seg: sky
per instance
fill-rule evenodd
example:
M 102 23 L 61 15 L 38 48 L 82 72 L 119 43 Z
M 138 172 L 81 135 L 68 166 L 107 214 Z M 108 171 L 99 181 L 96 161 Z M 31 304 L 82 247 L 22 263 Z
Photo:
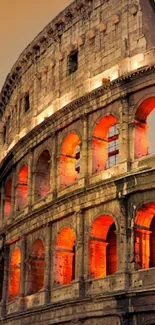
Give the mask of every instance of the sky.
M 72 2 L 72 0 L 0 0 L 0 91 L 4 83 L 6 76 L 10 71 L 12 67 L 22 52 L 27 46 L 55 16 Z M 154 133 L 155 109 L 150 117 L 148 123 L 150 126 L 149 135 L 149 139 L 153 147 L 154 148 L 150 148 L 150 152 L 155 152 L 155 143 L 154 139 L 155 137 Z
M 19 56 L 22 52 L 27 46 L 55 16 L 72 2 L 71 0 L 0 0 L 0 91 L 4 83 L 6 77 L 9 72 Z

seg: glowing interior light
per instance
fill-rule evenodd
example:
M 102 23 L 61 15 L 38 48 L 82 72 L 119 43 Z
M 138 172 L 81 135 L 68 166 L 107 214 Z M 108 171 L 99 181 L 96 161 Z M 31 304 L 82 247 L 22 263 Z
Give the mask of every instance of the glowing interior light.
M 155 203 L 148 203 L 144 205 L 137 211 L 137 213 L 135 219 L 135 234 L 134 232 L 135 240 L 134 244 L 135 262 L 135 268 L 138 269 L 143 269 L 151 267 L 155 267 L 155 244 L 154 246 L 155 240 Z
M 38 239 L 33 243 L 31 252 L 30 254 L 28 264 L 29 262 L 28 273 L 28 283 L 27 294 L 31 294 L 30 295 L 35 293 L 42 289 L 44 285 L 44 265 L 45 267 L 44 257 L 45 253 L 44 246 L 41 240 L 39 239 Z
M 78 135 L 74 132 L 68 134 L 64 140 L 62 145 L 60 159 L 60 181 L 61 185 L 66 186 L 72 184 L 78 177 L 78 171 L 76 170 L 76 166 L 77 162 L 76 155 L 77 149 L 80 143 L 80 140 Z M 79 171 L 80 170 L 80 166 L 78 166 Z
M 118 71 L 115 71 L 110 77 L 110 81 L 112 81 L 118 78 L 119 76 L 119 75 Z
M 64 228 L 59 234 L 56 241 L 55 253 L 54 272 L 54 278 L 55 284 L 65 285 L 70 283 L 71 281 L 75 279 L 75 242 L 76 240 L 74 232 L 69 228 Z
M 148 121 L 148 117 L 152 118 L 152 114 L 154 110 L 155 104 L 155 97 L 149 97 L 140 104 L 136 112 L 135 117 L 135 158 L 139 158 L 143 156 L 146 156 L 149 152 L 150 142 L 151 143 L 154 143 L 154 136 L 154 134 L 152 138 L 148 138 L 149 130 L 148 132 L 149 128 L 147 122 Z M 153 146 L 151 148 L 151 153 L 154 152 Z M 149 142 L 150 139 L 153 139 Z
M 9 274 L 9 301 L 14 300 L 16 296 L 17 296 L 19 292 L 20 280 L 20 270 L 21 254 L 19 249 L 17 247 L 12 254 L 10 263 Z
M 133 57 L 132 56 L 130 63 L 131 61 L 130 66 L 131 71 L 134 70 L 138 69 L 144 65 L 144 54 L 142 53 L 137 55 Z
M 114 221 L 112 217 L 108 215 L 102 215 L 104 216 L 100 216 L 96 219 L 95 220 L 92 225 L 91 236 L 89 242 L 89 266 L 90 274 L 93 278 L 97 278 L 104 277 L 107 275 L 113 274 L 116 272 L 117 268 L 117 253 L 116 236 L 116 232 L 115 234 L 116 229 Z

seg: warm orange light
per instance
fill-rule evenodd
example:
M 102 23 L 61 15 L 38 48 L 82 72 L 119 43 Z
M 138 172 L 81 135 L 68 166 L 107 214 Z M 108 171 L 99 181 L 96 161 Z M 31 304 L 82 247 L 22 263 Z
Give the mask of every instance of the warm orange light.
M 15 297 L 19 294 L 20 278 L 20 270 L 21 254 L 19 249 L 17 247 L 12 254 L 10 264 L 9 281 L 9 299 L 10 301 L 15 299 Z
M 35 174 L 35 200 L 37 200 L 47 195 L 47 194 L 50 190 L 50 162 L 51 158 L 48 150 L 44 150 L 39 157 L 37 162 Z
M 5 220 L 8 219 L 9 215 L 10 217 L 11 209 L 11 200 L 12 184 L 12 180 L 9 180 L 6 185 L 5 187 L 4 200 L 4 218 Z
M 148 150 L 150 146 L 148 139 L 148 132 L 147 119 L 149 115 L 155 108 L 155 97 L 150 97 L 143 101 L 139 107 L 138 108 L 135 117 L 135 158 L 139 158 L 148 154 Z
M 116 237 L 115 230 L 116 230 L 114 222 L 112 217 L 107 215 L 102 215 L 104 216 L 99 216 L 94 222 L 92 226 L 91 237 L 91 238 L 89 242 L 89 267 L 90 273 L 93 278 L 97 278 L 112 274 L 116 272 L 117 268 L 117 252 Z
M 62 185 L 66 186 L 71 184 L 77 179 L 78 175 L 77 171 L 75 169 L 76 160 L 75 158 L 76 150 L 79 144 L 80 144 L 80 140 L 78 135 L 75 133 L 73 132 L 66 136 L 66 137 L 63 142 L 61 150 L 60 161 L 60 179 L 61 185 Z
M 105 169 L 106 165 L 106 162 L 108 158 L 108 154 L 107 150 L 108 144 L 108 134 L 109 128 L 116 124 L 117 124 L 117 120 L 114 116 L 110 115 L 108 116 L 102 117 L 96 125 L 93 133 L 92 146 L 92 165 L 93 173 L 100 171 Z
M 25 164 L 20 170 L 18 176 L 18 180 L 16 194 L 17 206 L 17 210 L 22 210 L 25 205 L 27 204 L 28 194 L 28 168 Z
M 154 246 L 155 240 L 155 221 L 154 217 L 155 213 L 155 203 L 150 203 L 143 205 L 138 211 L 136 215 L 135 222 L 135 267 L 136 269 L 143 268 L 148 268 L 154 266 L 155 266 L 155 244 Z
M 59 234 L 56 241 L 55 254 L 55 263 L 54 280 L 56 284 L 58 284 L 65 285 L 70 283 L 75 277 L 75 235 L 73 231 L 69 228 L 64 228 Z
M 44 267 L 45 265 L 44 260 L 44 256 L 45 252 L 43 244 L 41 240 L 39 239 L 37 239 L 33 244 L 31 253 L 29 257 L 28 266 L 28 287 L 27 294 L 32 294 L 37 292 L 43 288 L 44 284 Z

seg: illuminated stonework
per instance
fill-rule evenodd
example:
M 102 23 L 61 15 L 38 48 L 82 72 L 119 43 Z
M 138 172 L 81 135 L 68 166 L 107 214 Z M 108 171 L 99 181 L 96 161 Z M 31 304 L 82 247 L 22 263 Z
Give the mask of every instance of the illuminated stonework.
M 155 287 L 154 283 L 155 259 L 155 153 L 148 154 L 155 139 L 150 140 L 150 122 L 155 106 L 155 24 L 154 1 L 140 0 L 76 0 L 50 23 L 23 52 L 13 67 L 6 80 L 0 95 L 0 300 L 0 324 L 13 325 L 50 325 L 54 324 L 101 325 L 155 325 Z

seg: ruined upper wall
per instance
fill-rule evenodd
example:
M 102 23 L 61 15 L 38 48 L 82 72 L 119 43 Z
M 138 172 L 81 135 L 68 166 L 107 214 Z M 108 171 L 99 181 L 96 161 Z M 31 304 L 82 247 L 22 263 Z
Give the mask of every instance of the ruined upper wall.
M 111 0 L 76 0 L 67 8 L 61 13 L 49 24 L 43 30 L 25 50 L 21 55 L 12 69 L 5 83 L 0 96 L 1 128 L 1 155 L 0 160 L 15 144 L 21 138 L 46 118 L 75 99 L 109 81 L 116 79 L 122 75 L 141 67 L 149 64 L 153 64 L 154 60 L 154 52 L 147 50 L 154 47 L 154 22 L 152 18 L 154 14 L 154 8 L 151 1 L 136 0 L 125 0 L 121 1 Z M 78 68 L 74 73 L 68 74 L 68 61 L 70 56 L 74 51 L 78 51 Z M 29 94 L 30 108 L 25 112 L 23 106 L 23 102 L 26 94 Z M 4 129 L 6 134 L 6 140 L 3 145 Z M 148 23 L 151 30 L 148 34 Z

